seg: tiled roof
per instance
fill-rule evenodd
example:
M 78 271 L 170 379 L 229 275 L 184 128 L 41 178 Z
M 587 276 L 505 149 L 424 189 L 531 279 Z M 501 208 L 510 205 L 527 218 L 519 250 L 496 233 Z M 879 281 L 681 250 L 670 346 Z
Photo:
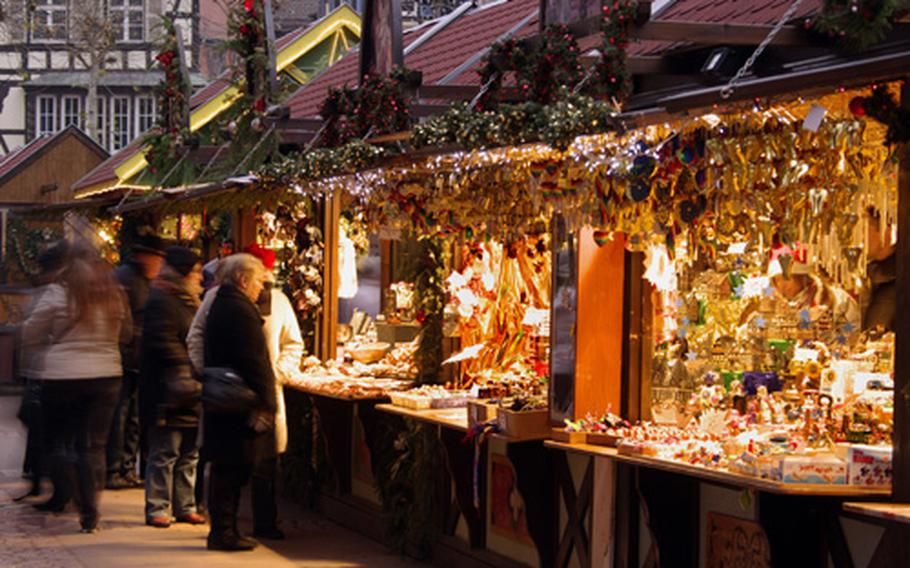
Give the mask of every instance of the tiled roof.
M 16 173 L 20 167 L 24 167 L 30 160 L 39 155 L 44 150 L 52 146 L 64 136 L 75 135 L 83 139 L 86 144 L 92 147 L 100 156 L 107 157 L 107 152 L 76 127 L 71 126 L 52 135 L 44 135 L 36 138 L 24 145 L 17 148 L 0 158 L 0 184 L 4 183 L 8 177 Z
M 405 67 L 423 71 L 423 85 L 436 84 L 444 77 L 518 24 L 539 6 L 539 0 L 508 0 L 504 2 L 484 6 L 469 11 L 438 32 L 405 57 Z M 292 118 L 311 118 L 317 116 L 319 107 L 329 88 L 357 84 L 359 69 L 359 52 L 355 50 L 349 53 L 333 66 L 327 69 L 318 77 L 298 90 L 289 101 Z M 454 85 L 476 84 L 478 80 L 477 73 L 472 69 L 467 69 L 450 83 Z M 423 26 L 404 33 L 405 46 L 432 30 L 433 26 Z M 515 34 L 520 36 L 534 34 L 538 27 L 536 15 Z

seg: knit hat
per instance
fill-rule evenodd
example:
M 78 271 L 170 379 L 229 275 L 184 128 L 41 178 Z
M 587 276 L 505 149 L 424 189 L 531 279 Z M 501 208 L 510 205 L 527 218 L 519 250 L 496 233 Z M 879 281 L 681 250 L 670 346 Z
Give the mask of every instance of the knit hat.
M 50 273 L 58 271 L 62 269 L 66 259 L 67 254 L 69 250 L 69 245 L 67 241 L 62 240 L 38 254 L 37 262 L 42 273 Z
M 263 247 L 258 244 L 252 244 L 244 248 L 243 252 L 253 255 L 260 260 L 267 270 L 271 272 L 274 268 L 276 260 L 276 255 L 274 251 Z
M 182 246 L 171 246 L 166 249 L 165 254 L 165 260 L 168 265 L 183 276 L 187 276 L 196 264 L 200 264 L 202 260 L 194 251 Z
M 164 242 L 161 238 L 153 234 L 146 235 L 138 235 L 131 244 L 131 251 L 135 253 L 139 252 L 144 253 L 153 254 L 159 256 L 165 256 Z

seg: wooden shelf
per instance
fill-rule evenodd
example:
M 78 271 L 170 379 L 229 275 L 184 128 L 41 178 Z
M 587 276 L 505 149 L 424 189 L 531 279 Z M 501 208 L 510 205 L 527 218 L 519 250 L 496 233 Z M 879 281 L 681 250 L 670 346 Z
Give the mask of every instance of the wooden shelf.
M 889 503 L 853 502 L 849 502 L 842 505 L 845 511 L 861 515 L 898 523 L 910 524 L 910 504 Z
M 283 386 L 315 396 L 319 396 L 332 399 L 351 402 L 370 401 L 388 401 L 389 397 L 385 395 L 381 396 L 354 396 L 338 394 L 321 389 L 308 387 L 307 385 L 299 383 L 287 383 Z
M 416 410 L 390 404 L 380 404 L 375 407 L 379 410 L 419 421 L 433 424 L 452 429 L 467 432 L 468 426 L 467 409 L 463 407 L 459 408 Z
M 548 440 L 545 445 L 550 448 L 586 455 L 610 458 L 622 463 L 661 470 L 700 478 L 710 482 L 784 495 L 820 496 L 829 497 L 863 497 L 892 494 L 890 488 L 869 488 L 845 485 L 803 484 L 785 483 L 717 469 L 713 469 L 654 457 L 621 455 L 616 449 L 588 444 L 570 444 Z

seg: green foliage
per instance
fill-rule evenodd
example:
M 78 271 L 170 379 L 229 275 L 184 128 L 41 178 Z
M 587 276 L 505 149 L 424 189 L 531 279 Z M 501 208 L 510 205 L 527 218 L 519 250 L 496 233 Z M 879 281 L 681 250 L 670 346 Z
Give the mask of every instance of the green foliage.
M 444 311 L 447 300 L 445 287 L 446 271 L 444 252 L 440 239 L 420 236 L 417 249 L 408 260 L 408 265 L 405 270 L 405 278 L 415 284 L 415 299 L 416 317 L 421 326 L 419 346 L 415 355 L 415 360 L 418 370 L 416 382 L 420 384 L 429 384 L 439 382 L 441 363 L 442 365 Z
M 824 0 L 820 10 L 814 20 L 814 29 L 834 39 L 847 51 L 856 52 L 863 51 L 883 40 L 892 29 L 893 22 L 910 8 L 910 3 L 906 0 Z
M 875 86 L 872 90 L 872 95 L 864 99 L 863 105 L 866 115 L 887 126 L 886 144 L 896 144 L 910 142 L 910 110 L 901 107 L 887 86 Z
M 39 254 L 63 236 L 60 229 L 46 226 L 42 227 L 30 227 L 24 219 L 11 218 L 8 225 L 7 234 L 9 241 L 7 261 L 6 259 L 4 269 L 8 280 L 12 273 L 17 271 L 26 278 L 30 279 L 37 275 L 39 271 L 37 260 Z M 15 265 L 10 267 L 9 256 L 13 258 Z

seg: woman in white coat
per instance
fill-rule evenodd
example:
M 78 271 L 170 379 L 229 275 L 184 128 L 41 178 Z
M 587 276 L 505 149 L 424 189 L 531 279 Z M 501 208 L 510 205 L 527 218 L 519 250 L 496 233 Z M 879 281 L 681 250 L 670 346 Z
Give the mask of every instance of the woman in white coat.
M 276 380 L 276 392 L 277 408 L 275 419 L 276 453 L 280 455 L 286 451 L 288 435 L 283 386 L 299 369 L 304 350 L 302 337 L 296 315 L 290 301 L 282 291 L 267 284 L 257 304 L 264 321 L 263 327 Z M 254 526 L 253 535 L 260 538 L 280 540 L 284 538 L 283 532 L 278 528 L 276 497 L 277 460 L 266 460 L 255 464 L 251 488 Z M 204 337 L 206 317 L 219 288 L 215 287 L 208 291 L 191 325 L 187 341 L 188 351 L 193 365 L 201 374 L 204 364 Z M 261 260 L 271 278 L 275 262 L 275 253 L 255 244 L 243 250 Z

